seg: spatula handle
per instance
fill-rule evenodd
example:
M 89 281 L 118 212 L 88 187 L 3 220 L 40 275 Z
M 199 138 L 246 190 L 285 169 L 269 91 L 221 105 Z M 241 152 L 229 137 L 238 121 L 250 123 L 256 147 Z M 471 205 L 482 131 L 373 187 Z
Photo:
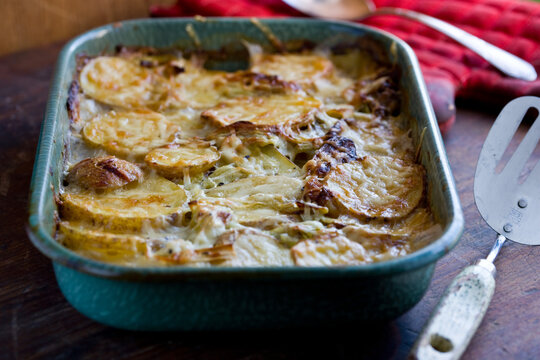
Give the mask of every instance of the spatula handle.
M 447 360 L 460 358 L 469 343 L 482 320 L 492 298 L 495 287 L 495 266 L 487 260 L 480 260 L 474 265 L 468 266 L 458 274 L 446 291 L 412 349 L 409 358 L 423 360 L 431 359 L 435 360 L 442 359 Z

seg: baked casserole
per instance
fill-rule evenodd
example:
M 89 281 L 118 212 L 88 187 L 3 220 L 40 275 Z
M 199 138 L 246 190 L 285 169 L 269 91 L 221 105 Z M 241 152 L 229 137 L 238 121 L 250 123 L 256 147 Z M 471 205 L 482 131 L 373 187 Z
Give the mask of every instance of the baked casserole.
M 200 51 L 158 50 L 151 48 L 118 48 L 115 54 L 79 58 L 78 71 L 70 89 L 68 107 L 71 123 L 63 186 L 58 197 L 59 215 L 57 239 L 67 247 L 85 256 L 102 261 L 137 266 L 321 266 L 366 264 L 402 256 L 425 246 L 442 234 L 428 206 L 425 169 L 417 160 L 421 143 L 414 143 L 408 128 L 410 120 L 402 109 L 403 98 L 397 69 L 383 61 L 371 44 L 324 47 L 295 42 L 274 52 L 263 51 L 260 46 L 246 43 L 250 65 L 245 69 L 227 72 L 206 67 L 214 54 Z

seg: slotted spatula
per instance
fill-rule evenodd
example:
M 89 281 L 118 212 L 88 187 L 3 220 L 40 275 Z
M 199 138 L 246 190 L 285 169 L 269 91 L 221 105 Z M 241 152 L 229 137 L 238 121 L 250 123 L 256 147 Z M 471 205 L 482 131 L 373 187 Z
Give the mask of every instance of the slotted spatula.
M 493 125 L 484 143 L 477 165 L 474 186 L 475 202 L 484 220 L 499 234 L 494 245 L 486 259 L 478 260 L 475 265 L 468 266 L 456 277 L 446 291 L 412 349 L 409 357 L 415 359 L 459 359 L 466 348 L 485 314 L 494 292 L 496 270 L 493 263 L 506 239 L 529 245 L 540 245 L 540 163 L 536 165 L 525 180 L 519 178 L 528 160 L 533 153 L 540 138 L 540 116 L 538 116 L 501 172 L 497 173 L 496 168 L 525 115 L 530 108 L 536 108 L 540 113 L 540 97 L 527 96 L 513 100 L 505 106 Z

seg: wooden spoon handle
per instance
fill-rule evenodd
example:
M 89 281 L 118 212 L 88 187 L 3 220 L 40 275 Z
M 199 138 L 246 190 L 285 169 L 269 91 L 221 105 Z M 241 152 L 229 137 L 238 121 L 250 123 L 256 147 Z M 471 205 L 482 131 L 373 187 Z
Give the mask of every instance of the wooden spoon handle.
M 467 267 L 458 274 L 446 291 L 412 349 L 409 358 L 422 360 L 429 359 L 437 360 L 442 359 L 448 360 L 460 358 L 473 336 L 482 320 L 492 298 L 495 287 L 495 266 L 487 260 L 479 260 L 476 264 Z

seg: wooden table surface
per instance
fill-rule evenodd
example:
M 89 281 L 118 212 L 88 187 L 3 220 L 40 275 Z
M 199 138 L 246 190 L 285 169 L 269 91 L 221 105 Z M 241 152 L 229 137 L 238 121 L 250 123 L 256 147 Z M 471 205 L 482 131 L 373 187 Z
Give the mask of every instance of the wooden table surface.
M 144 359 L 167 358 L 200 359 L 362 359 L 400 359 L 404 358 L 445 288 L 462 268 L 487 254 L 496 235 L 482 220 L 474 204 L 472 191 L 475 165 L 482 143 L 496 114 L 487 112 L 488 107 L 459 109 L 457 123 L 445 139 L 446 146 L 459 191 L 466 220 L 465 233 L 456 248 L 438 263 L 431 286 L 420 303 L 395 321 L 375 327 L 360 324 L 338 331 L 319 329 L 271 332 L 181 333 L 148 333 L 117 330 L 91 321 L 72 308 L 63 297 L 56 283 L 50 262 L 33 247 L 27 237 L 24 229 L 27 218 L 28 191 L 40 126 L 43 117 L 51 75 L 60 46 L 54 45 L 0 58 L 0 163 L 3 167 L 0 172 L 0 308 L 0 359 L 28 359 L 129 358 Z M 540 246 L 534 247 L 510 243 L 505 246 L 496 262 L 498 273 L 495 295 L 483 322 L 462 359 L 538 359 L 540 355 Z

